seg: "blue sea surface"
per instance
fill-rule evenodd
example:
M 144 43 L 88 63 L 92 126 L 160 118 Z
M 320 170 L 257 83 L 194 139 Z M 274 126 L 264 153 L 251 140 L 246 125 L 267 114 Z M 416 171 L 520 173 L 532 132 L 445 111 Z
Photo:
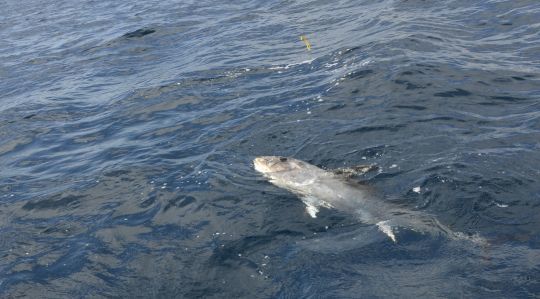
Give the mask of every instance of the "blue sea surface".
M 0 298 L 504 298 L 539 298 L 540 294 L 540 14 L 539 0 L 447 0 L 364 0 L 126 1 L 5 0 L 0 2 Z M 489 244 L 479 245 L 408 231 L 398 231 L 397 240 L 362 238 L 374 228 L 343 211 L 323 209 L 317 218 L 310 218 L 298 197 L 272 185 L 253 170 L 252 159 L 261 155 L 293 156 L 329 170 L 369 163 L 379 168 L 355 179 L 379 191 L 380 199 L 430 214 L 452 230 L 489 239 Z M 299 37 L 304 34 L 312 45 L 309 51 Z

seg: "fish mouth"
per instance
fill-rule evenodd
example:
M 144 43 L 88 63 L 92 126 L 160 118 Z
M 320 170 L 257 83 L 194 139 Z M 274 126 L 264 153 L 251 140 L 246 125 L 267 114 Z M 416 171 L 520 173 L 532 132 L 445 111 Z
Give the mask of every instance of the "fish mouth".
M 290 163 L 293 159 L 281 156 L 261 156 L 254 158 L 253 163 L 255 170 L 264 174 L 273 173 L 283 172 L 288 171 L 294 169 L 295 165 L 294 163 Z
M 253 163 L 255 170 L 264 174 L 265 173 L 271 172 L 270 167 L 271 169 L 271 166 L 269 162 L 269 157 L 267 156 L 259 156 L 261 157 L 256 157 L 253 161 Z
M 269 173 L 275 172 L 279 172 L 280 170 L 279 164 L 283 162 L 287 161 L 287 158 L 279 156 L 259 156 L 255 158 L 254 157 L 253 163 L 255 170 L 256 170 L 264 174 Z

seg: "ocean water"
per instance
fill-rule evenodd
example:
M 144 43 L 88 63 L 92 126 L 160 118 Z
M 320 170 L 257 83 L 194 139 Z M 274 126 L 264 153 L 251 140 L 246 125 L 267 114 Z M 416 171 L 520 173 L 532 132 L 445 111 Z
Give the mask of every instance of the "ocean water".
M 422 1 L 418 0 L 348 1 L 257 0 L 237 1 L 67 1 L 3 0 L 0 15 L 0 298 L 386 298 L 539 298 L 540 292 L 540 3 L 536 0 L 476 0 Z M 365 164 L 377 164 L 378 170 L 356 178 L 380 192 L 380 199 L 431 214 L 455 231 L 489 237 L 490 245 L 478 246 L 408 231 L 399 232 L 397 244 L 387 239 L 368 242 L 364 235 L 373 228 L 338 210 L 323 210 L 317 219 L 310 217 L 297 197 L 266 182 L 252 167 L 252 158 L 261 155 L 293 156 L 327 169 Z M 309 51 L 299 38 L 304 34 L 313 45 Z

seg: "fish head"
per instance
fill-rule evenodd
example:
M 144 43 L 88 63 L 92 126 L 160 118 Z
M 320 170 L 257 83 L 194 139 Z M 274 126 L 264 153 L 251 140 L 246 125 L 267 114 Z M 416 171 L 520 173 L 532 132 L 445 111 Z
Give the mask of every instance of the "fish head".
M 289 190 L 298 192 L 305 189 L 305 187 L 313 183 L 317 180 L 317 176 L 323 172 L 321 169 L 300 160 L 288 157 L 276 156 L 260 156 L 253 159 L 254 168 L 268 178 L 270 182 L 278 186 Z
M 281 173 L 293 171 L 301 169 L 303 162 L 297 159 L 279 156 L 260 156 L 255 158 L 253 162 L 255 170 L 263 174 Z

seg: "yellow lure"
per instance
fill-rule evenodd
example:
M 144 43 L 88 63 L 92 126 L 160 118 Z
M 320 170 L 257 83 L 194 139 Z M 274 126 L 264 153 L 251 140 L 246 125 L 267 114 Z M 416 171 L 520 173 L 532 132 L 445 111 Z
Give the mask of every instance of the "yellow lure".
M 312 50 L 311 49 L 311 44 L 307 38 L 306 36 L 302 35 L 300 37 L 301 42 L 302 41 L 303 41 L 308 51 Z

